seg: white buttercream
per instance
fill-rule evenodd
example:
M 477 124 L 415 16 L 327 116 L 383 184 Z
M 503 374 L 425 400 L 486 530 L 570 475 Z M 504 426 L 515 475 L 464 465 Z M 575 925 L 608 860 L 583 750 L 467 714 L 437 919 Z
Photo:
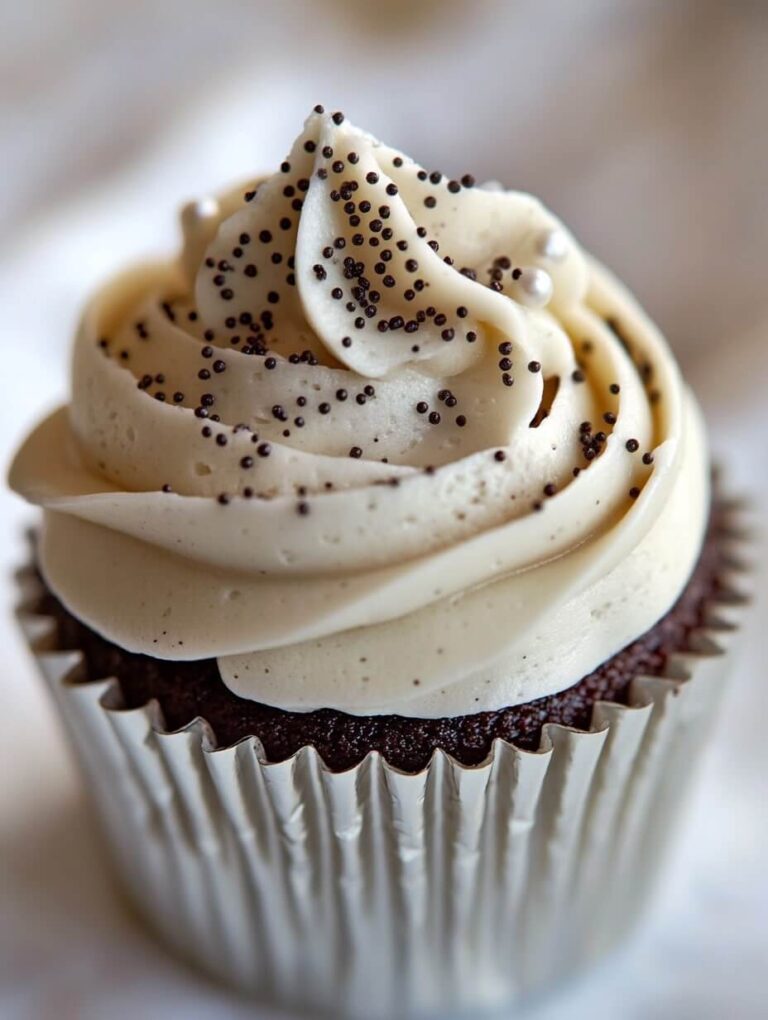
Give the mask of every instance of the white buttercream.
M 243 189 L 184 210 L 185 249 L 177 265 L 146 266 L 122 276 L 96 297 L 84 316 L 75 347 L 72 404 L 45 421 L 26 443 L 11 470 L 16 490 L 47 509 L 41 564 L 51 586 L 71 609 L 97 630 L 128 649 L 179 660 L 217 655 L 224 681 L 240 695 L 290 708 L 336 707 L 350 712 L 448 716 L 522 702 L 568 687 L 667 612 L 689 577 L 701 544 L 708 506 L 706 443 L 698 416 L 664 340 L 618 283 L 588 261 L 564 227 L 528 195 L 424 181 L 420 167 L 347 124 L 313 114 L 282 169 L 243 200 Z M 583 420 L 608 434 L 598 457 L 587 463 L 578 437 Z M 206 392 L 219 423 L 195 415 Z M 441 416 L 437 425 L 416 408 L 422 402 Z M 266 324 L 259 332 L 242 321 L 243 313 Z M 377 314 L 355 327 L 368 302 Z

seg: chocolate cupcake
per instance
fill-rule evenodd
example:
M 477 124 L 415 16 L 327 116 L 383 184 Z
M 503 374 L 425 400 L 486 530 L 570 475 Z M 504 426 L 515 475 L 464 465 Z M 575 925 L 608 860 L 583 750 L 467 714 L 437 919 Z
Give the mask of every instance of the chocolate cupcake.
M 740 611 L 734 583 L 734 509 L 712 500 L 707 446 L 700 415 L 663 338 L 621 286 L 586 256 L 561 223 L 530 196 L 432 173 L 350 125 L 343 115 L 316 109 L 278 172 L 220 197 L 184 207 L 182 256 L 174 263 L 138 267 L 106 286 L 86 311 L 75 345 L 71 404 L 44 421 L 20 451 L 10 475 L 16 491 L 45 509 L 36 563 L 43 583 L 24 616 L 99 801 L 126 880 L 155 927 L 194 961 L 245 990 L 304 1007 L 386 1016 L 508 1002 L 577 969 L 615 942 L 643 900 L 724 678 L 725 652 Z

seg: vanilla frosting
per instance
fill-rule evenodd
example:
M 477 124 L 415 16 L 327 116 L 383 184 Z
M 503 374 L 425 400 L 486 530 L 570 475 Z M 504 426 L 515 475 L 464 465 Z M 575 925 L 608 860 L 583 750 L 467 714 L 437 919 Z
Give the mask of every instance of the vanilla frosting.
M 709 506 L 706 442 L 699 414 L 664 340 L 622 287 L 588 258 L 562 224 L 530 196 L 433 174 L 334 115 L 316 111 L 275 175 L 183 209 L 184 246 L 178 261 L 133 269 L 107 285 L 88 306 L 75 341 L 72 402 L 48 418 L 28 439 L 11 469 L 11 485 L 46 510 L 40 564 L 51 588 L 76 615 L 124 648 L 172 660 L 216 656 L 223 680 L 237 695 L 290 709 L 336 708 L 353 713 L 451 716 L 521 703 L 568 687 L 655 623 L 670 608 L 689 578 L 700 549 Z

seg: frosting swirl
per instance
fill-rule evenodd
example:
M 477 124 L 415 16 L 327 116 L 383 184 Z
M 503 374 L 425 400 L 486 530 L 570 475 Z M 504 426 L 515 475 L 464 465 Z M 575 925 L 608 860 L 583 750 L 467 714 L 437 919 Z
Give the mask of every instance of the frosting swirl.
M 217 656 L 224 681 L 240 695 L 290 708 L 334 707 L 354 712 L 448 715 L 501 707 L 567 687 L 657 620 L 682 590 L 699 550 L 707 507 L 706 452 L 698 419 L 663 340 L 616 282 L 589 262 L 567 230 L 533 198 L 427 172 L 334 114 L 314 112 L 277 174 L 183 210 L 184 247 L 177 263 L 139 267 L 108 286 L 87 309 L 75 345 L 72 401 L 31 436 L 12 469 L 12 485 L 47 511 L 41 564 L 54 590 L 85 621 L 126 648 L 168 658 Z

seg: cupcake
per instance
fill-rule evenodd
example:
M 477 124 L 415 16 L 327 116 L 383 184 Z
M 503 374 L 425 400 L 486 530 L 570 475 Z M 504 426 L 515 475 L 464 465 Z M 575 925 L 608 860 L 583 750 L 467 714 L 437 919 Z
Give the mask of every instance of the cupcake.
M 646 900 L 723 685 L 731 639 L 740 617 L 733 508 L 713 493 L 701 415 L 662 336 L 618 282 L 586 255 L 564 226 L 532 196 L 427 170 L 318 106 L 276 173 L 183 208 L 180 258 L 133 268 L 106 285 L 87 307 L 75 343 L 71 400 L 28 437 L 11 470 L 11 486 L 45 512 L 21 619 L 67 725 L 126 884 L 153 927 L 185 957 L 237 988 L 296 1008 L 366 1016 L 398 1016 L 513 1003 L 581 969 L 618 942 Z

